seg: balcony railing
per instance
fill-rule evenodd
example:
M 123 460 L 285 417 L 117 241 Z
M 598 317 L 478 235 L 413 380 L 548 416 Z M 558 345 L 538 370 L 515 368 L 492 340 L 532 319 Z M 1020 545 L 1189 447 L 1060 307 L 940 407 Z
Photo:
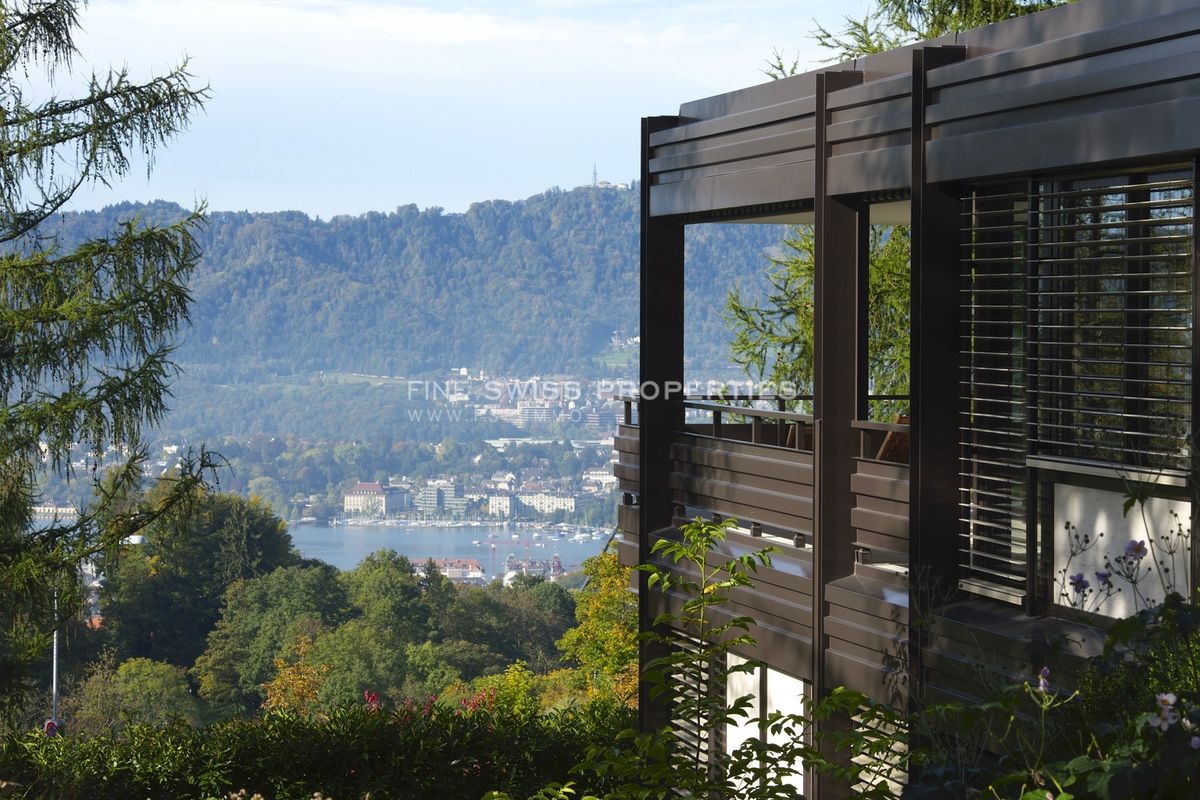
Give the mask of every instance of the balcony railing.
M 760 407 L 764 402 L 780 405 L 785 401 L 762 396 L 714 399 L 707 397 L 687 397 L 683 402 L 688 421 L 672 436 L 670 483 L 673 503 L 687 515 L 696 513 L 738 517 L 755 535 L 774 534 L 803 545 L 812 533 L 812 471 L 813 421 L 811 415 Z M 618 459 L 614 471 L 630 505 L 639 488 L 639 438 L 636 423 L 636 398 L 624 398 L 625 412 L 614 441 Z M 622 529 L 630 531 L 634 513 L 621 511 Z M 758 407 L 735 406 L 732 402 L 758 402 Z

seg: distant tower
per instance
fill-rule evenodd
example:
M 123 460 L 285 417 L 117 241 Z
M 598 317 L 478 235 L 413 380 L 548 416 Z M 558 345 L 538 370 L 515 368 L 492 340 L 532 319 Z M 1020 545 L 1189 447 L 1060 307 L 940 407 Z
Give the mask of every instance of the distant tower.
M 592 184 L 593 188 L 598 187 L 598 176 L 596 164 L 594 161 L 593 170 L 593 182 Z

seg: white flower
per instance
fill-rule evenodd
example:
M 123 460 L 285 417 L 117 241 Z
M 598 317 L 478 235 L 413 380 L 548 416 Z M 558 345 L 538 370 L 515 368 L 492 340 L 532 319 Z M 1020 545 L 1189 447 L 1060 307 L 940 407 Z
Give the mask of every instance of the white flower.
M 1178 722 L 1179 718 L 1173 709 L 1166 707 L 1160 708 L 1158 716 L 1152 717 L 1149 721 L 1150 726 L 1166 732 L 1170 726 Z

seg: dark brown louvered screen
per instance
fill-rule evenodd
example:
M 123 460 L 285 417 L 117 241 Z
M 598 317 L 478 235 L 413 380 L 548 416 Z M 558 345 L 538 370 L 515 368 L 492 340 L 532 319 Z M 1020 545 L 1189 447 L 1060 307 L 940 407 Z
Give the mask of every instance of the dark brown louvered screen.
M 1193 181 L 1191 168 L 1125 175 L 1033 181 L 1025 186 L 979 187 L 964 197 L 961 370 L 962 407 L 960 480 L 962 588 L 1018 603 L 1027 594 L 1027 456 L 1129 469 L 1185 471 L 1189 466 L 1191 425 Z

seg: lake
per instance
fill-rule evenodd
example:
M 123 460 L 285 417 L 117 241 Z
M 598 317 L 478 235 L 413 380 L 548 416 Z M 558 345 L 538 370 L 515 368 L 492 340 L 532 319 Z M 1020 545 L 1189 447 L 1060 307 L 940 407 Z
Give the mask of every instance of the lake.
M 419 566 L 428 558 L 471 558 L 479 561 L 489 578 L 502 577 L 506 558 L 511 553 L 521 560 L 548 560 L 557 552 L 566 571 L 576 571 L 583 560 L 600 552 L 609 538 L 609 532 L 603 531 L 600 538 L 577 541 L 571 538 L 559 538 L 548 530 L 506 528 L 493 525 L 459 527 L 358 525 L 351 524 L 332 527 L 309 525 L 289 526 L 289 532 L 295 546 L 305 557 L 316 558 L 343 570 L 351 570 L 366 556 L 381 549 L 392 549 Z

